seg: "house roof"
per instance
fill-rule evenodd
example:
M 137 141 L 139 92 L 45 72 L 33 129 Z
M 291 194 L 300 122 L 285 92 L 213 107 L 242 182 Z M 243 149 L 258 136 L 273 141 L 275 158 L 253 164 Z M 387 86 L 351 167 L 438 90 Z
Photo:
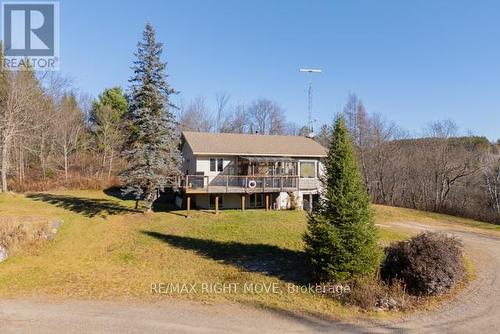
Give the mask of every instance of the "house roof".
M 257 156 L 272 156 L 295 157 L 322 157 L 326 156 L 326 150 L 323 146 L 311 139 L 301 136 L 289 136 L 246 134 L 219 133 L 187 132 L 183 132 L 183 138 L 191 148 L 194 154 L 201 155 L 234 155 Z

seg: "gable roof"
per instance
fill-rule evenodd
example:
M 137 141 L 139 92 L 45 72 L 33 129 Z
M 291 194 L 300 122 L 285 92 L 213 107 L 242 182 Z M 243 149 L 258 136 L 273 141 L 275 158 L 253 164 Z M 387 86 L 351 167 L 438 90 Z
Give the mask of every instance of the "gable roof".
M 309 157 L 326 157 L 326 150 L 323 146 L 311 139 L 301 136 L 290 136 L 245 134 L 221 133 L 187 132 L 183 132 L 182 134 L 185 141 L 191 148 L 194 155 L 236 155 L 259 156 Z

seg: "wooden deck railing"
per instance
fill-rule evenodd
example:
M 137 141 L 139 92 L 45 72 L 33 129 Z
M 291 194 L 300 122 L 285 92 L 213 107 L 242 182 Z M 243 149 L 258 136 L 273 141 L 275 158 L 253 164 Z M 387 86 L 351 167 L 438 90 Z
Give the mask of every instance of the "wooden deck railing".
M 181 181 L 181 188 L 187 193 L 242 193 L 267 192 L 296 191 L 300 189 L 300 181 L 298 176 L 253 176 L 231 175 L 219 175 L 214 177 L 194 175 L 185 175 Z

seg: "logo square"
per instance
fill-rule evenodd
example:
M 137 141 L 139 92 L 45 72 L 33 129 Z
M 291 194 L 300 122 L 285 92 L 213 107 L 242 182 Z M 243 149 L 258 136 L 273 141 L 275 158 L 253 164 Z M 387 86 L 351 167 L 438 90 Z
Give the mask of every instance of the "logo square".
M 4 61 L 3 68 L 11 70 L 33 69 L 36 70 L 57 70 L 59 63 L 59 2 L 2 2 L 2 16 L 3 20 L 2 29 L 2 38 L 4 42 Z

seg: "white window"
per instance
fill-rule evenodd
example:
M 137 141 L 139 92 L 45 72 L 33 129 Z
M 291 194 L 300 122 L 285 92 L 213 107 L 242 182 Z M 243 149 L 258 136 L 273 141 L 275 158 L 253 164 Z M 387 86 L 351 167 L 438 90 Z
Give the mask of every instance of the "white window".
M 300 162 L 300 177 L 303 178 L 315 178 L 316 176 L 316 167 L 315 162 Z

